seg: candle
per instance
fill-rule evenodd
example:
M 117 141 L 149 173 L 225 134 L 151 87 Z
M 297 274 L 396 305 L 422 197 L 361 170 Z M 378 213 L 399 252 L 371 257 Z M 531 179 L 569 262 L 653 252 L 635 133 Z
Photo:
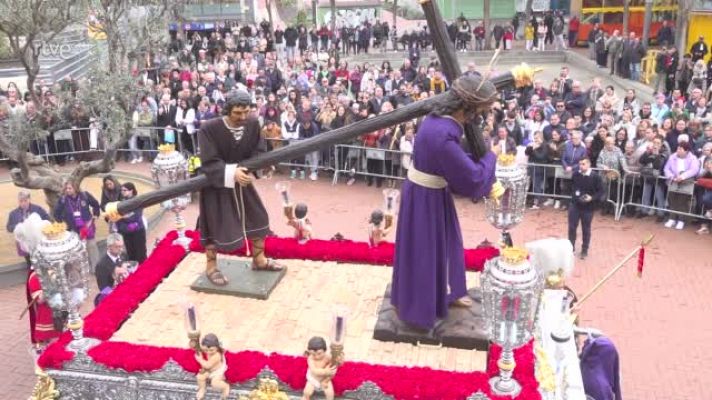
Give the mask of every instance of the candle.
M 191 305 L 187 310 L 187 314 L 189 322 L 189 326 L 192 332 L 197 330 L 197 323 L 195 310 L 194 306 Z
M 344 328 L 344 317 L 342 316 L 337 316 L 336 318 L 335 331 L 335 340 L 336 344 L 341 342 Z
M 288 192 L 289 191 L 285 190 L 281 192 L 281 193 L 283 200 L 284 204 L 289 204 L 289 199 Z
M 386 206 L 387 211 L 392 211 L 393 205 L 393 198 L 392 196 L 388 196 L 387 199 L 387 208 Z

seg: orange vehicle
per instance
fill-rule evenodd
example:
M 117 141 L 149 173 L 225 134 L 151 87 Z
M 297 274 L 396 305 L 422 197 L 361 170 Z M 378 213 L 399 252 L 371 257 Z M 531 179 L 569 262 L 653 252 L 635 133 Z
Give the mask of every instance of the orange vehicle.
M 587 45 L 588 36 L 595 23 L 599 23 L 602 29 L 610 34 L 615 30 L 623 31 L 623 17 L 624 13 L 623 0 L 583 0 L 581 12 L 582 16 L 577 39 L 577 45 Z M 678 7 L 675 0 L 654 0 L 653 5 L 649 41 L 654 42 L 664 19 L 674 26 Z M 629 13 L 629 31 L 636 33 L 638 37 L 642 36 L 644 23 L 645 7 L 645 0 L 630 0 Z

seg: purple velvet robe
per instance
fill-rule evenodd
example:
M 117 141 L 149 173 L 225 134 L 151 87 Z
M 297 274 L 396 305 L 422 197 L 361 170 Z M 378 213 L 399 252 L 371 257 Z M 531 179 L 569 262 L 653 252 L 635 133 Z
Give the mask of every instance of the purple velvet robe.
M 494 178 L 496 158 L 490 151 L 476 163 L 461 148 L 462 126 L 453 118 L 430 115 L 423 120 L 415 138 L 413 157 L 413 167 L 422 172 L 443 177 L 449 183 L 445 189 L 430 189 L 406 180 L 402 189 L 395 247 L 391 300 L 401 320 L 417 327 L 428 329 L 433 327 L 437 319 L 446 317 L 449 303 L 467 294 L 462 236 L 452 195 L 454 193 L 469 198 L 480 198 L 490 193 Z
M 619 360 L 619 356 L 615 346 L 609 338 L 605 337 L 600 337 L 595 339 L 587 339 L 582 350 L 580 357 L 580 365 L 584 387 L 586 395 L 596 400 L 622 400 L 620 381 Z

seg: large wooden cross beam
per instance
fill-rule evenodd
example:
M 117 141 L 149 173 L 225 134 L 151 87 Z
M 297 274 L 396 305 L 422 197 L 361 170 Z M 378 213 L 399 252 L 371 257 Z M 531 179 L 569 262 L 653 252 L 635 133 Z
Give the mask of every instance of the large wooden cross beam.
M 381 129 L 387 128 L 430 113 L 435 105 L 445 100 L 450 94 L 446 92 L 423 100 L 418 101 L 381 115 L 363 120 L 278 149 L 255 156 L 240 163 L 241 166 L 253 171 L 260 170 L 287 160 L 298 158 L 311 152 L 349 141 L 359 136 Z M 115 216 L 124 215 L 137 209 L 151 206 L 187 193 L 197 191 L 209 185 L 208 178 L 202 174 L 188 180 L 116 203 L 109 204 L 106 208 L 107 214 Z M 444 73 L 450 83 L 457 79 L 461 74 L 455 50 L 446 32 L 444 22 L 435 2 L 428 0 L 420 0 L 426 16 L 435 48 L 439 56 Z M 535 72 L 524 63 L 508 72 L 489 79 L 498 90 L 513 85 L 520 87 L 530 84 Z M 475 157 L 483 155 L 487 150 L 481 135 L 477 133 L 473 126 L 468 124 L 465 134 Z

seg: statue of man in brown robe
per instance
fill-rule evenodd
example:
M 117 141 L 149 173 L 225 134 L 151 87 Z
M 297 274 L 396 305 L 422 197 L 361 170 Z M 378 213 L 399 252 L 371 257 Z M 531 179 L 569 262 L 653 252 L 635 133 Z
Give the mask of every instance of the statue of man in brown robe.
M 273 260 L 267 259 L 264 253 L 264 239 L 269 231 L 268 214 L 255 188 L 252 184 L 253 176 L 250 171 L 240 166 L 240 162 L 267 150 L 260 133 L 259 122 L 254 118 L 249 117 L 251 97 L 246 91 L 238 91 L 226 100 L 223 117 L 210 120 L 203 123 L 198 134 L 198 140 L 203 171 L 210 181 L 210 186 L 201 190 L 199 225 L 202 244 L 205 248 L 206 258 L 206 274 L 211 283 L 220 286 L 227 285 L 227 279 L 218 268 L 216 260 L 217 251 L 230 252 L 242 247 L 247 239 L 251 242 L 252 268 L 256 270 L 276 271 L 285 268 Z

